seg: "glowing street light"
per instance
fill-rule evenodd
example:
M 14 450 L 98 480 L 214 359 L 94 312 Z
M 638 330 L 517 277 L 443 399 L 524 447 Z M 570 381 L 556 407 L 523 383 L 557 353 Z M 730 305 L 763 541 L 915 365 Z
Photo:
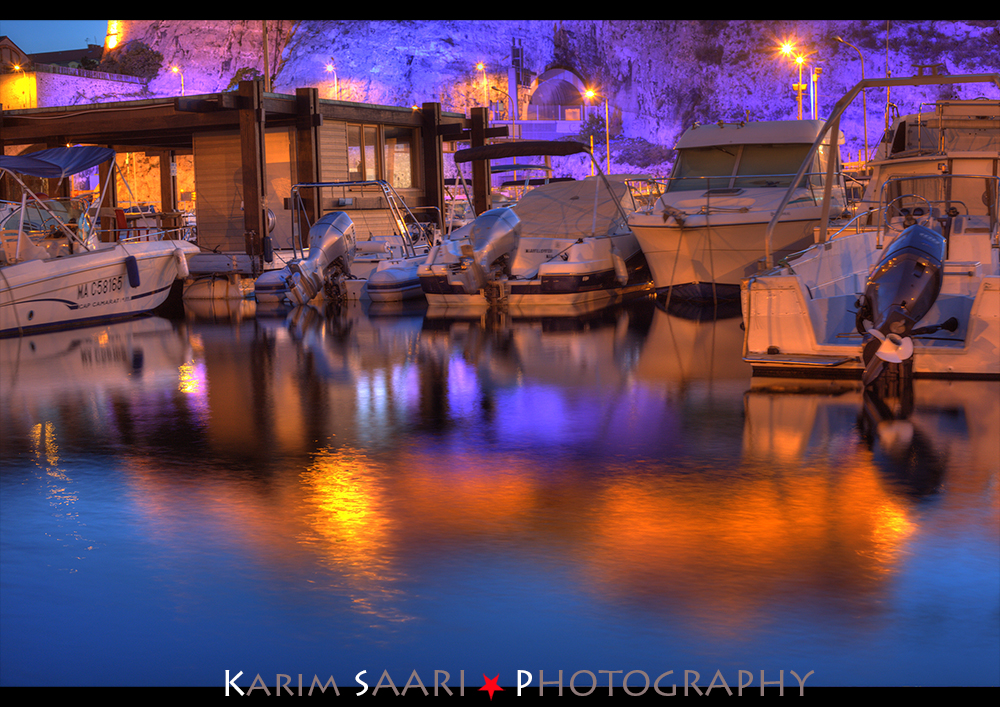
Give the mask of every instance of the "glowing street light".
M 610 140 L 609 117 L 608 100 L 607 96 L 604 96 L 605 120 L 607 164 L 606 165 L 608 174 L 610 174 Z M 585 93 L 585 95 L 589 100 L 599 96 L 593 89 L 589 89 Z
M 804 85 L 802 82 L 802 70 L 804 62 L 804 56 L 793 54 L 794 50 L 794 45 L 785 44 L 782 48 L 782 53 L 791 58 L 798 67 L 798 82 L 793 85 L 793 89 L 797 91 L 797 107 L 798 105 L 797 120 L 803 120 L 803 95 Z
M 183 73 L 177 65 L 171 66 L 171 71 L 176 74 L 180 75 L 181 85 L 181 95 L 184 96 L 185 94 L 184 79 Z
M 334 87 L 336 99 L 339 100 L 339 82 L 334 63 L 332 56 L 330 61 L 325 67 L 326 73 L 332 73 L 334 78 Z
M 797 83 L 792 85 L 797 93 L 798 112 L 797 119 L 803 120 L 803 93 L 806 87 L 802 80 L 802 71 L 805 64 L 808 54 L 802 53 L 803 54 L 796 53 L 796 47 L 794 43 L 785 41 L 779 48 L 782 55 L 791 58 L 798 67 L 799 78 Z M 810 85 L 814 86 L 821 71 L 819 67 L 811 71 Z M 811 110 L 814 119 L 818 117 L 818 101 L 811 100 Z
M 482 72 L 483 95 L 485 108 L 489 106 L 489 101 L 485 68 L 485 64 L 482 62 L 478 62 L 475 69 Z

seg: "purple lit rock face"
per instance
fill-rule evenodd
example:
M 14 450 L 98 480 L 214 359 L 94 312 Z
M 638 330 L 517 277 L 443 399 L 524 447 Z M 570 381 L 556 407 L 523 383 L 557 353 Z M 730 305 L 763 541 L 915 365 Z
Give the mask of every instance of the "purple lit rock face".
M 694 122 L 795 119 L 798 68 L 777 50 L 782 41 L 796 40 L 796 51 L 806 55 L 803 83 L 818 69 L 818 79 L 804 95 L 803 117 L 811 118 L 810 99 L 818 99 L 819 117 L 826 117 L 835 101 L 862 78 L 862 58 L 866 77 L 905 76 L 937 66 L 947 74 L 987 73 L 1000 65 L 1000 31 L 997 20 L 936 21 L 927 20 L 823 20 L 819 21 L 765 20 L 541 20 L 475 21 L 267 20 L 266 44 L 269 70 L 265 73 L 263 20 L 121 20 L 123 42 L 140 40 L 164 55 L 163 71 L 134 97 L 179 95 L 181 78 L 168 67 L 181 67 L 186 95 L 230 90 L 242 68 L 268 74 L 274 92 L 292 93 L 298 87 L 317 86 L 321 97 L 399 107 L 438 101 L 446 111 L 464 112 L 489 100 L 501 112 L 516 93 L 522 116 L 535 86 L 513 87 L 509 80 L 513 44 L 517 44 L 529 81 L 554 67 L 568 68 L 580 77 L 580 85 L 596 88 L 598 112 L 606 96 L 610 111 L 620 118 L 622 140 L 613 145 L 616 167 L 628 164 L 639 142 L 668 147 Z M 929 88 L 893 91 L 889 99 L 904 113 L 918 110 L 920 104 L 943 97 L 976 98 L 981 87 Z M 856 158 L 865 145 L 861 102 L 842 121 L 845 159 Z M 875 145 L 885 125 L 885 90 L 870 90 L 867 95 L 868 143 Z M 81 100 L 123 100 L 102 89 Z
M 647 21 L 560 20 L 455 21 L 270 20 L 266 28 L 273 90 L 288 93 L 301 86 L 318 86 L 322 97 L 405 107 L 430 100 L 458 113 L 483 103 L 483 72 L 476 70 L 477 62 L 484 62 L 489 100 L 504 106 L 510 90 L 508 79 L 512 43 L 519 42 L 526 70 L 537 76 L 555 65 L 572 69 L 587 83 L 607 92 L 611 109 L 620 111 L 623 136 L 669 147 L 692 122 L 795 119 L 797 104 L 792 84 L 798 81 L 798 69 L 776 50 L 781 41 L 795 38 L 800 51 L 808 52 L 804 82 L 812 69 L 821 69 L 813 94 L 819 98 L 820 117 L 824 117 L 837 99 L 861 79 L 861 57 L 868 77 L 885 76 L 887 56 L 892 76 L 915 75 L 917 65 L 943 65 L 945 73 L 983 73 L 1000 67 L 997 21 L 930 21 L 832 20 L 819 21 L 707 20 Z M 187 94 L 225 90 L 240 67 L 262 69 L 262 21 L 125 20 L 127 39 L 141 39 L 165 55 L 165 65 L 183 65 Z M 884 123 L 885 92 L 872 91 L 868 98 L 868 143 L 878 140 Z M 861 109 L 846 116 L 841 126 L 846 137 L 845 154 L 856 155 L 864 145 Z M 941 95 L 938 89 L 928 88 L 913 96 L 896 93 L 891 98 L 904 112 Z M 177 94 L 177 77 L 165 72 L 149 85 L 154 94 Z M 520 88 L 517 95 L 523 111 L 531 88 Z M 951 89 L 957 97 L 967 97 L 961 89 Z M 808 94 L 803 115 L 810 117 Z

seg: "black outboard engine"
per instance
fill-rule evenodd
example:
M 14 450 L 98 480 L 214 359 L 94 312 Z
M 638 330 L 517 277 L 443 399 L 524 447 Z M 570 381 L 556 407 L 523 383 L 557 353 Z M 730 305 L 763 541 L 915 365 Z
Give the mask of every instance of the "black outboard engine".
M 862 381 L 867 385 L 876 380 L 881 373 L 885 362 L 900 363 L 910 358 L 913 352 L 911 333 L 915 324 L 923 318 L 934 304 L 941 290 L 943 274 L 943 264 L 946 258 L 946 240 L 942 235 L 922 225 L 915 225 L 906 229 L 893 241 L 868 279 L 864 295 L 859 302 L 859 330 L 874 337 L 866 343 L 863 352 L 863 360 L 866 366 Z

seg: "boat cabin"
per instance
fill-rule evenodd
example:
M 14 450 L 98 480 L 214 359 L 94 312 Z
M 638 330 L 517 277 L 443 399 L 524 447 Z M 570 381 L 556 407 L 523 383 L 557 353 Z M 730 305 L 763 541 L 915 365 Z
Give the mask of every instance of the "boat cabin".
M 897 117 L 890 129 L 886 131 L 880 144 L 878 158 L 887 160 L 954 152 L 979 153 L 1000 152 L 1000 100 L 966 100 L 962 101 L 941 101 L 936 104 L 934 111 Z
M 822 126 L 822 121 L 769 121 L 753 123 L 724 123 L 695 126 L 684 133 L 676 145 L 678 155 L 672 176 L 667 186 L 666 192 L 710 190 L 713 194 L 733 194 L 744 188 L 761 187 L 787 188 L 806 157 Z M 828 144 L 821 146 L 814 164 L 807 173 L 810 186 L 821 186 L 830 152 Z M 833 150 L 834 158 L 839 160 L 839 151 Z

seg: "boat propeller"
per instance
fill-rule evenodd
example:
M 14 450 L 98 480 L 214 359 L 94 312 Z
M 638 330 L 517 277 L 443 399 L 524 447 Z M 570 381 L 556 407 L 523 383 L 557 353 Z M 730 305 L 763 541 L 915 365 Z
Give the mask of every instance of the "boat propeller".
M 873 329 L 871 332 L 874 337 L 881 342 L 875 355 L 885 361 L 892 363 L 900 363 L 913 355 L 913 341 L 910 336 L 904 337 L 894 333 L 884 334 L 879 329 Z

